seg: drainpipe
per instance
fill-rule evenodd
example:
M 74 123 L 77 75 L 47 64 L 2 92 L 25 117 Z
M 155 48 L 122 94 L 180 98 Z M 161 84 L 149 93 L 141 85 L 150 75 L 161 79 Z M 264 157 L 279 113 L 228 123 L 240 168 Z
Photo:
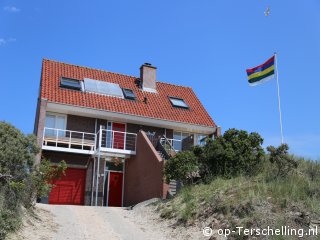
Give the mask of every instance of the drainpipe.
M 102 138 L 102 129 L 100 125 L 99 137 L 99 141 L 98 148 L 99 146 L 98 153 L 97 165 L 96 178 L 96 193 L 95 206 L 98 206 L 98 196 L 99 180 L 99 174 L 100 156 L 101 158 L 100 150 L 100 146 Z
M 123 182 L 122 187 L 122 208 L 124 205 L 123 206 L 124 201 L 124 188 L 125 184 L 124 186 L 125 182 L 124 184 L 125 176 L 125 166 L 126 162 L 124 157 L 123 162 L 123 175 L 122 184 Z
M 91 195 L 91 201 L 90 205 L 93 206 L 94 188 L 95 180 L 94 182 L 95 176 L 95 169 L 96 161 L 96 157 L 94 157 L 93 160 L 93 171 L 92 180 Z
M 90 205 L 93 206 L 94 189 L 95 180 L 94 182 L 95 176 L 95 171 L 96 157 L 94 157 L 93 160 L 93 170 L 92 181 L 91 192 L 91 196 Z M 96 151 L 97 144 L 96 146 L 97 134 L 97 119 L 95 119 L 95 131 L 94 129 L 95 137 L 95 144 L 94 148 Z M 94 154 L 95 156 L 95 153 Z

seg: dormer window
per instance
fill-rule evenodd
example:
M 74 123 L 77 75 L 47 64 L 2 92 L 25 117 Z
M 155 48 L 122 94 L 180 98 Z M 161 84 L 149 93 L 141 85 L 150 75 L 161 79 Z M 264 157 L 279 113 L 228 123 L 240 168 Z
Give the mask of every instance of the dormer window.
M 125 98 L 128 99 L 135 100 L 136 98 L 135 94 L 134 94 L 133 90 L 129 89 L 127 89 L 123 88 L 122 90 Z
M 189 107 L 185 102 L 183 99 L 174 97 L 169 97 L 171 104 L 175 107 L 189 109 Z
M 79 80 L 68 78 L 62 77 L 60 83 L 60 87 L 66 88 L 68 89 L 77 90 L 81 91 L 82 87 L 81 89 L 81 82 Z

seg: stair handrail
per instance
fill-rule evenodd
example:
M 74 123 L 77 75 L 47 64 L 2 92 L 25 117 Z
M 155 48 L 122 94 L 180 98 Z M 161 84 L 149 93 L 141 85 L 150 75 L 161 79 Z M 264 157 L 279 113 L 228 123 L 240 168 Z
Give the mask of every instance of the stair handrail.
M 160 150 L 163 154 L 166 160 L 170 158 L 172 156 L 172 152 L 176 152 L 174 148 L 168 138 L 165 138 L 167 137 L 163 135 L 160 137 L 159 138 L 157 150 Z M 166 147 L 167 145 L 168 147 L 168 148 Z
M 172 145 L 172 140 L 170 143 L 169 139 L 164 136 L 163 135 L 161 139 L 164 139 L 165 140 L 165 144 L 168 144 L 170 148 L 170 152 L 171 150 L 175 151 L 174 147 Z

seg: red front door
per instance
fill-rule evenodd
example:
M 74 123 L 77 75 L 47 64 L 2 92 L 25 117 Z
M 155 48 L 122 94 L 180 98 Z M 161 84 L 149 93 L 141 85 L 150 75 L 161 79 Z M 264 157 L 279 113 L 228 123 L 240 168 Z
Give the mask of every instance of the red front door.
M 67 168 L 65 172 L 65 176 L 62 176 L 59 180 L 54 180 L 51 182 L 55 185 L 52 189 L 49 195 L 49 204 L 55 204 L 78 205 L 84 205 L 84 196 L 85 182 L 86 170 L 84 169 Z
M 108 206 L 121 207 L 122 205 L 122 193 L 123 177 L 123 173 L 121 172 L 114 172 L 110 171 L 109 174 L 109 185 L 108 202 Z
M 113 148 L 118 149 L 124 149 L 125 137 L 125 124 L 121 123 L 113 123 L 112 126 L 113 134 L 114 132 L 113 139 Z

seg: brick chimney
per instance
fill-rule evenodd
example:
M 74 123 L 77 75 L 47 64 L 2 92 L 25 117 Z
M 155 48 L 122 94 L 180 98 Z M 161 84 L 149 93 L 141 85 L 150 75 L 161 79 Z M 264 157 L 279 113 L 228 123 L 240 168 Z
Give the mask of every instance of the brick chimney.
M 141 87 L 144 91 L 152 92 L 156 92 L 156 70 L 157 68 L 153 66 L 149 63 L 145 63 L 140 67 L 140 71 Z

